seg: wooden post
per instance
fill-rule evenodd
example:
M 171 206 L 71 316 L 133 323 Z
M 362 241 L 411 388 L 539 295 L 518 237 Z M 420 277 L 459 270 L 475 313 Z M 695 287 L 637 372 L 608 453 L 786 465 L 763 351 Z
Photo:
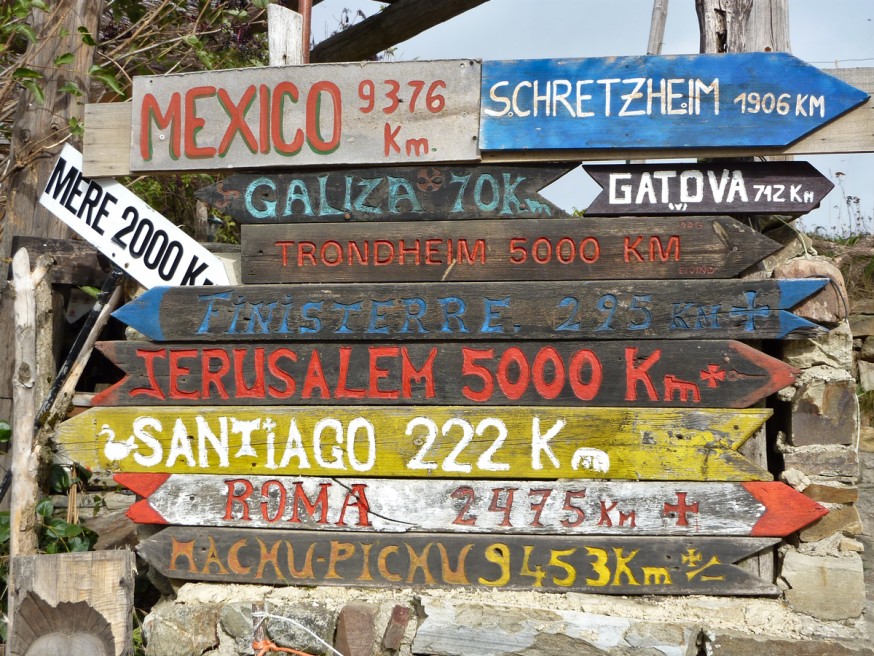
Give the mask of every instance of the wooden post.
M 37 551 L 36 513 L 35 509 L 39 498 L 39 472 L 41 449 L 34 439 L 35 408 L 38 402 L 36 398 L 40 366 L 37 361 L 35 283 L 41 282 L 49 269 L 43 259 L 32 276 L 29 258 L 26 249 L 20 249 L 13 259 L 13 272 L 15 287 L 14 318 L 16 344 L 13 383 L 13 407 L 14 413 L 11 468 L 14 477 L 11 489 L 10 518 L 10 556 L 33 554 Z
M 7 655 L 39 654 L 65 654 L 71 656 L 121 656 L 131 653 L 134 592 L 135 556 L 130 550 L 17 557 L 11 560 L 10 572 L 14 587 L 9 596 L 9 615 L 11 622 Z
M 788 0 L 759 0 L 755 3 L 751 0 L 695 0 L 701 34 L 701 52 L 712 52 L 789 51 L 788 18 Z M 764 427 L 739 450 L 750 460 L 767 470 L 767 440 Z M 774 557 L 770 554 L 754 556 L 739 564 L 748 571 L 769 580 L 774 576 Z
M 38 36 L 23 59 L 31 69 L 46 72 L 41 84 L 46 100 L 40 105 L 27 90 L 21 92 L 12 136 L 10 157 L 15 167 L 5 186 L 8 191 L 7 213 L 3 222 L 2 258 L 9 258 L 13 235 L 68 239 L 73 235 L 71 229 L 38 203 L 41 189 L 54 165 L 55 158 L 48 154 L 57 152 L 68 135 L 68 120 L 74 117 L 81 120 L 83 111 L 82 100 L 60 89 L 63 84 L 74 83 L 87 94 L 89 88 L 87 72 L 93 63 L 95 48 L 83 44 L 81 30 L 96 36 L 103 0 L 59 0 L 50 4 L 49 12 L 33 9 L 31 25 Z M 54 63 L 57 57 L 72 52 L 74 63 L 59 68 Z M 0 272 L 0 289 L 5 285 L 7 268 L 4 263 Z
M 660 55 L 662 50 L 666 22 L 668 11 L 669 0 L 653 0 L 653 7 L 649 40 L 647 50 L 647 55 Z
M 746 41 L 747 32 L 746 28 L 754 0 L 696 0 L 696 11 L 698 15 L 700 31 L 700 52 L 708 53 L 747 52 Z
M 296 65 L 304 63 L 302 48 L 303 40 L 303 20 L 301 14 L 276 4 L 270 4 L 267 9 L 268 19 L 268 60 L 269 66 L 277 66 Z

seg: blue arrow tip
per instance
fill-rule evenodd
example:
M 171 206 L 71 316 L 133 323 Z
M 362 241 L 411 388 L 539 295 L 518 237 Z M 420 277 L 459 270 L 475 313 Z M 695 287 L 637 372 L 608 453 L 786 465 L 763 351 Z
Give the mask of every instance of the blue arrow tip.
M 786 337 L 791 333 L 799 332 L 792 337 L 816 337 L 828 332 L 829 330 L 820 325 L 798 316 L 791 312 L 782 309 L 779 314 L 780 329 L 778 338 L 782 339 Z
M 163 297 L 168 287 L 157 287 L 148 290 L 138 297 L 113 312 L 112 316 L 138 331 L 150 339 L 156 341 L 164 341 L 164 336 L 160 321 L 160 308 Z
M 786 309 L 791 308 L 823 289 L 831 282 L 829 278 L 802 278 L 800 279 L 783 279 L 777 280 L 779 286 L 781 298 L 780 307 Z

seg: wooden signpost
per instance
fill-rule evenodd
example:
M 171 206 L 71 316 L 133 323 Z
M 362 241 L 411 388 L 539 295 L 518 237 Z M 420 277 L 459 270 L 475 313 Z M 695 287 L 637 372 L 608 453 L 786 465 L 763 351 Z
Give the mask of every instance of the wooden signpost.
M 126 374 L 122 380 L 93 397 L 92 404 L 114 406 L 173 405 L 255 405 L 294 404 L 343 405 L 351 402 L 372 405 L 546 405 L 676 407 L 747 407 L 794 382 L 797 370 L 739 341 L 677 340 L 632 344 L 617 342 L 462 342 L 337 344 L 207 345 L 178 344 L 162 345 L 129 341 L 100 343 L 97 348 Z
M 742 53 L 738 54 L 499 61 L 483 62 L 480 148 L 484 151 L 579 151 L 591 149 L 664 149 L 737 147 L 784 147 L 866 101 L 869 95 L 786 53 Z
M 727 162 L 716 164 L 681 164 L 587 165 L 583 168 L 603 189 L 586 210 L 586 216 L 669 215 L 675 214 L 718 215 L 774 214 L 797 216 L 815 209 L 835 185 L 807 162 L 799 161 L 776 162 Z
M 435 532 L 609 535 L 655 535 L 783 537 L 822 517 L 828 510 L 782 482 L 704 483 L 537 481 L 454 481 L 442 479 L 354 479 L 162 474 L 115 474 L 115 481 L 145 498 L 130 506 L 127 516 L 140 523 L 247 528 L 371 531 L 388 532 Z
M 93 408 L 63 423 L 56 434 L 60 454 L 91 469 L 116 472 L 217 473 L 232 475 L 274 475 L 478 478 L 503 479 L 587 479 L 736 481 L 771 480 L 772 475 L 736 452 L 772 413 L 765 409 L 653 409 L 649 408 L 509 407 L 297 407 L 279 406 L 268 408 L 231 407 Z
M 571 167 L 553 165 L 455 166 L 439 165 L 429 166 L 387 167 L 315 172 L 273 172 L 237 174 L 198 191 L 197 196 L 241 223 L 341 223 L 347 221 L 387 222 L 391 221 L 458 220 L 489 218 L 498 219 L 567 216 L 565 212 L 540 195 L 538 191 L 569 171 Z
M 94 407 L 62 424 L 56 435 L 62 457 L 115 475 L 116 481 L 144 497 L 128 513 L 137 522 L 172 525 L 140 545 L 139 552 L 170 578 L 235 583 L 441 587 L 644 594 L 777 595 L 780 590 L 735 565 L 827 513 L 737 451 L 771 414 L 769 409 L 743 409 L 795 381 L 796 369 L 732 339 L 784 339 L 825 331 L 790 310 L 828 284 L 827 280 L 718 280 L 740 275 L 780 246 L 729 216 L 758 213 L 799 215 L 817 205 L 832 185 L 806 163 L 738 163 L 586 167 L 604 190 L 583 218 L 571 218 L 537 193 L 584 153 L 781 150 L 868 100 L 867 94 L 784 53 L 490 62 L 458 61 L 313 65 L 240 70 L 134 79 L 130 168 L 135 172 L 248 169 L 201 191 L 200 197 L 242 224 L 242 287 L 155 288 L 114 315 L 157 342 L 106 342 L 98 346 L 125 377 L 93 398 Z M 164 272 L 173 253 L 136 218 L 130 222 L 131 246 Z M 77 218 L 102 227 L 104 204 L 89 188 Z
M 229 70 L 154 76 L 138 76 L 133 79 L 130 165 L 133 172 L 226 169 L 231 161 L 235 168 L 415 163 L 478 160 L 480 62 L 464 60 L 400 62 L 365 62 L 277 67 Z
M 364 536 L 343 533 L 168 527 L 139 545 L 138 550 L 159 572 L 174 579 L 279 585 L 323 585 L 379 587 L 469 587 L 490 589 L 593 592 L 604 594 L 648 594 L 777 595 L 779 589 L 732 564 L 777 543 L 775 538 L 664 538 L 426 534 L 422 535 L 375 534 Z
M 377 224 L 359 223 L 337 225 L 329 235 L 320 224 L 242 226 L 242 279 L 244 283 L 332 282 L 394 282 L 497 281 L 610 279 L 725 278 L 734 276 L 778 249 L 780 245 L 729 217 L 634 218 L 619 222 L 609 219 L 521 219 L 510 222 L 490 220 L 470 222 L 447 221 L 422 223 L 408 222 L 392 223 L 390 231 Z
M 162 285 L 199 285 L 228 284 L 229 278 L 222 262 L 179 228 L 146 204 L 123 185 L 112 179 L 90 180 L 82 175 L 82 155 L 67 143 L 62 150 L 40 198 L 40 203 L 93 245 L 121 269 L 147 288 Z
M 614 281 L 451 283 L 400 283 L 289 285 L 254 285 L 207 288 L 153 288 L 114 312 L 113 316 L 154 341 L 238 342 L 356 340 L 392 339 L 401 341 L 490 339 L 674 339 L 707 338 L 779 339 L 812 336 L 825 330 L 788 310 L 828 285 L 828 279 L 694 280 L 681 281 Z

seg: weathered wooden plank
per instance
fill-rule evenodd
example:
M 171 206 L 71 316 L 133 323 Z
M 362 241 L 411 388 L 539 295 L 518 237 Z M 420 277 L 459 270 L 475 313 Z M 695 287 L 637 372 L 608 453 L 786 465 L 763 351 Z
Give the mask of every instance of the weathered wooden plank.
M 533 407 L 300 407 L 231 407 L 93 408 L 64 422 L 56 432 L 59 449 L 67 458 L 94 469 L 117 472 L 268 474 L 331 476 L 347 474 L 370 477 L 521 478 L 539 479 L 574 478 L 649 480 L 772 480 L 771 474 L 739 457 L 735 450 L 771 416 L 771 410 Z
M 196 196 L 242 223 L 342 223 L 348 221 L 464 220 L 486 218 L 498 219 L 567 216 L 565 212 L 537 193 L 541 189 L 569 171 L 571 167 L 554 165 L 485 167 L 481 166 L 437 165 L 430 167 L 418 166 L 352 169 L 333 171 L 237 174 L 198 191 Z
M 296 285 L 250 285 L 235 287 L 153 288 L 116 311 L 113 315 L 154 341 L 312 341 L 335 340 L 540 339 L 759 338 L 768 339 L 809 336 L 825 330 L 787 311 L 828 284 L 828 279 L 736 280 L 689 280 L 681 282 L 663 281 L 436 283 L 399 283 Z
M 388 49 L 487 1 L 485 0 L 443 0 L 437 3 L 424 0 L 391 0 L 386 7 L 363 20 L 323 40 L 314 47 L 311 53 L 311 61 L 316 62 L 369 60 Z
M 19 237 L 15 236 L 12 243 L 13 252 L 25 247 L 33 256 L 48 255 L 54 260 L 51 271 L 52 283 L 101 287 L 109 271 L 110 263 L 91 245 L 81 240 L 40 238 L 36 237 Z
M 736 158 L 742 156 L 765 155 L 799 155 L 874 152 L 874 101 L 870 97 L 866 102 L 808 136 L 802 138 L 789 146 L 780 148 L 746 147 L 727 147 L 723 145 L 705 149 L 676 146 L 668 149 L 632 149 L 623 151 L 623 158 L 640 160 L 710 157 Z M 87 128 L 84 138 L 84 174 L 89 177 L 98 177 L 130 175 L 129 156 L 129 140 L 131 132 L 131 103 L 86 104 L 84 122 Z M 481 153 L 482 163 L 497 164 L 502 163 L 580 161 L 580 152 L 569 150 L 547 151 L 504 152 L 496 151 Z M 828 74 L 845 81 L 870 95 L 874 93 L 874 68 L 847 68 L 843 69 L 823 69 Z M 611 148 L 585 151 L 585 160 L 616 160 L 616 151 Z
M 603 189 L 586 210 L 586 216 L 706 214 L 763 214 L 802 215 L 817 207 L 835 185 L 807 162 L 788 161 L 784 162 L 721 162 L 717 164 L 684 164 L 588 165 L 583 168 Z
M 10 577 L 15 584 L 10 586 L 9 615 L 12 620 L 8 648 L 8 654 L 67 654 L 72 656 L 104 654 L 118 656 L 129 654 L 132 642 L 132 623 L 134 603 L 135 554 L 127 550 L 83 553 L 43 554 L 11 558 Z
M 365 62 L 240 69 L 133 78 L 130 164 L 133 171 L 183 171 L 193 166 L 199 169 L 226 169 L 229 163 L 238 168 L 356 164 L 364 165 L 478 160 L 480 62 L 463 60 L 399 62 Z
M 229 280 L 223 264 L 214 255 L 117 181 L 111 179 L 91 180 L 82 176 L 82 155 L 67 143 L 62 150 L 42 192 L 39 202 L 145 287 L 167 284 L 174 285 L 192 285 L 227 284 Z
M 444 532 L 606 535 L 704 535 L 783 537 L 826 515 L 827 509 L 781 482 L 705 483 L 530 481 L 454 481 L 439 479 L 348 479 L 162 474 L 116 474 L 113 479 L 145 498 L 130 506 L 127 516 L 140 523 L 258 528 L 403 532 Z
M 783 147 L 812 132 L 868 99 L 868 94 L 786 53 L 740 53 L 736 54 L 499 61 L 483 62 L 480 148 L 484 150 L 629 149 L 638 148 Z
M 657 218 L 631 218 L 620 223 L 610 219 L 574 219 L 494 221 L 395 222 L 389 230 L 378 224 L 357 223 L 337 225 L 327 235 L 325 227 L 317 224 L 269 225 L 242 225 L 242 279 L 244 283 L 330 282 L 412 282 L 615 279 L 730 278 L 777 250 L 780 245 L 729 217 Z
M 778 588 L 731 565 L 737 560 L 775 544 L 775 538 L 656 538 L 480 535 L 415 535 L 323 533 L 266 531 L 251 529 L 169 527 L 140 544 L 137 551 L 154 567 L 168 578 L 241 583 L 383 587 L 465 587 L 563 592 L 571 591 L 607 594 L 671 594 L 748 595 L 779 594 Z
M 149 342 L 102 342 L 97 348 L 126 374 L 121 380 L 95 396 L 92 401 L 94 406 L 195 405 L 345 405 L 351 402 L 373 405 L 569 405 L 593 407 L 747 407 L 794 382 L 798 371 L 786 364 L 738 341 L 691 340 L 683 341 L 655 341 L 632 345 L 622 342 L 460 342 L 350 344 L 248 345 L 200 345 L 182 344 L 156 345 Z

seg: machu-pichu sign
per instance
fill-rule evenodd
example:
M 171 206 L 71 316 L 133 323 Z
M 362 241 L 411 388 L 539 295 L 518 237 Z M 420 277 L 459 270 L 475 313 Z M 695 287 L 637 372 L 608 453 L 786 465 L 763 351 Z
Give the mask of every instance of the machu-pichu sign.
M 780 589 L 732 564 L 777 543 L 777 538 L 729 538 L 725 537 L 659 538 L 554 536 L 361 534 L 221 528 L 168 527 L 140 544 L 136 551 L 161 573 L 173 579 L 280 585 L 323 585 L 381 587 L 465 587 L 562 592 L 596 592 L 602 594 L 648 594 L 777 595 Z

